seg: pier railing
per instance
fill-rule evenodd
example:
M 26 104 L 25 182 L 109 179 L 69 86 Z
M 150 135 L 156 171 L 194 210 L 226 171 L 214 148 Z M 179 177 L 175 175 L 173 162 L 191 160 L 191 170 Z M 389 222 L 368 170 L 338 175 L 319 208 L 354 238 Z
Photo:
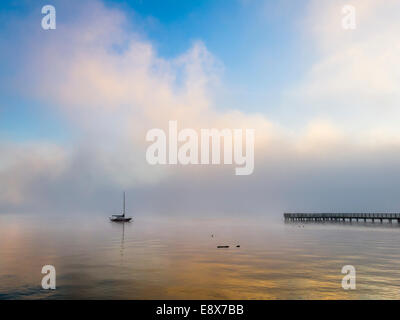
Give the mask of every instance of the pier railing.
M 341 220 L 343 221 L 348 220 L 352 221 L 353 219 L 358 221 L 359 220 L 363 220 L 365 221 L 370 220 L 374 221 L 375 220 L 388 220 L 392 223 L 392 220 L 396 220 L 400 223 L 400 213 L 284 213 L 284 219 L 291 221 L 322 221 Z

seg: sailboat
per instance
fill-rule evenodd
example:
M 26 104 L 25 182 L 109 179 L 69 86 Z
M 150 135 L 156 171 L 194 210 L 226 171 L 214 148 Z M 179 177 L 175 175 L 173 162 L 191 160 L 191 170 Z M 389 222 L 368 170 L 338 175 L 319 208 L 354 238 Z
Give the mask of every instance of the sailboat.
M 130 222 L 132 218 L 125 217 L 125 191 L 123 194 L 123 211 L 122 215 L 112 215 L 110 218 L 111 221 L 116 222 Z

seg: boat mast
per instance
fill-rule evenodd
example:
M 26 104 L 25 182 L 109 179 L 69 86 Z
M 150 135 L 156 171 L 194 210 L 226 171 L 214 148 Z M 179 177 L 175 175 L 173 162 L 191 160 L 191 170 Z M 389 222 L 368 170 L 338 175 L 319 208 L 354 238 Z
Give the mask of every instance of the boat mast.
M 123 217 L 125 217 L 125 192 L 124 190 L 123 197 Z

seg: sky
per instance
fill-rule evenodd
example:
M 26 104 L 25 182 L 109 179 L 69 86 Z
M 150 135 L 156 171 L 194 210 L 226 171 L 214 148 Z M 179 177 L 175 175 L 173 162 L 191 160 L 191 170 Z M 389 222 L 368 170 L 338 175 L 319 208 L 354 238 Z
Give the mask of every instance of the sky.
M 400 95 L 399 39 L 400 24 L 398 17 L 400 2 L 393 0 L 316 1 L 210 0 L 201 1 L 145 0 L 119 1 L 113 0 L 47 1 L 9 0 L 0 3 L 0 213 L 63 214 L 86 213 L 104 215 L 119 209 L 122 190 L 127 190 L 129 207 L 135 215 L 185 215 L 264 216 L 280 218 L 284 211 L 398 211 L 400 190 L 398 162 L 400 155 L 399 107 Z M 169 120 L 177 120 L 179 128 L 255 128 L 255 170 L 251 176 L 235 176 L 231 165 L 150 166 L 146 161 L 146 132 L 153 128 L 167 128 Z M 42 30 L 41 7 L 51 3 L 56 9 L 56 30 Z M 344 30 L 342 7 L 347 4 L 354 6 L 356 13 L 356 29 Z

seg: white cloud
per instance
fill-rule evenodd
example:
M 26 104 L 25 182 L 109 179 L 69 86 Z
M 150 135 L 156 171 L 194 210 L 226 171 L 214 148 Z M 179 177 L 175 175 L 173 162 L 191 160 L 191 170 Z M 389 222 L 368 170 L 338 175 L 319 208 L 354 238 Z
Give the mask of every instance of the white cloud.
M 49 181 L 55 181 L 64 174 L 69 164 L 69 156 L 67 152 L 58 146 L 41 143 L 15 144 L 5 143 L 0 143 L 0 150 L 1 157 L 0 162 L 0 179 L 1 183 L 0 194 L 0 203 L 4 204 L 21 205 L 31 201 L 32 190 L 35 190 L 44 180 Z
M 399 76 L 395 64 L 399 48 L 395 41 L 399 25 L 395 20 L 390 28 L 380 26 L 380 32 L 361 29 L 366 22 L 381 23 L 372 13 L 392 10 L 398 5 L 391 1 L 385 10 L 375 1 L 363 1 L 353 1 L 357 9 L 360 5 L 358 32 L 351 35 L 341 29 L 341 11 L 337 1 L 333 6 L 314 1 L 310 12 L 316 27 L 313 34 L 319 57 L 304 80 L 294 92 L 293 108 L 313 109 L 302 128 L 296 130 L 274 123 L 261 114 L 248 114 L 237 110 L 217 111 L 213 102 L 213 92 L 217 87 L 222 66 L 201 42 L 195 42 L 191 48 L 174 59 L 165 59 L 159 56 L 150 41 L 131 31 L 122 13 L 105 7 L 99 2 L 93 1 L 79 8 L 72 22 L 57 21 L 57 32 L 50 37 L 42 33 L 36 35 L 37 42 L 21 38 L 24 51 L 16 84 L 21 95 L 37 98 L 59 109 L 77 132 L 73 147 L 67 151 L 60 147 L 43 147 L 39 145 L 11 148 L 0 170 L 2 190 L 0 197 L 1 204 L 20 205 L 30 199 L 36 203 L 52 200 L 47 193 L 68 193 L 69 197 L 84 198 L 93 193 L 103 196 L 106 191 L 130 188 L 140 194 L 147 192 L 148 205 L 156 210 L 166 210 L 175 206 L 214 210 L 235 209 L 254 211 L 302 204 L 321 205 L 321 201 L 313 199 L 315 194 L 329 189 L 328 178 L 335 172 L 334 183 L 340 187 L 358 165 L 358 158 L 365 164 L 372 163 L 381 150 L 398 145 L 397 132 L 393 130 L 382 130 L 382 125 L 369 126 L 355 133 L 351 126 L 362 111 L 358 124 L 365 125 L 364 116 L 373 119 L 376 109 L 393 108 L 389 116 L 383 117 L 384 123 L 398 120 L 396 106 Z M 145 132 L 156 127 L 166 129 L 169 120 L 178 120 L 178 128 L 250 128 L 256 130 L 256 158 L 254 175 L 240 180 L 234 178 L 231 169 L 206 167 L 150 167 L 145 160 Z M 329 203 L 328 191 L 320 197 Z M 79 201 L 70 201 L 67 205 L 82 205 Z M 362 195 L 355 199 L 357 205 L 362 201 Z M 367 167 L 366 172 L 373 178 L 376 171 L 371 173 Z M 354 182 L 354 189 L 361 184 Z M 343 194 L 341 189 L 336 196 Z
M 400 99 L 400 69 L 397 67 L 400 53 L 400 44 L 398 40 L 398 35 L 400 31 L 400 22 L 396 14 L 400 11 L 400 5 L 399 1 L 355 0 L 349 3 L 356 8 L 357 26 L 356 30 L 344 30 L 341 24 L 342 14 L 341 9 L 345 3 L 341 1 L 331 1 L 327 2 L 311 1 L 306 27 L 310 30 L 311 42 L 316 47 L 316 60 L 301 84 L 294 90 L 296 98 L 306 109 L 310 109 L 314 112 L 330 116 L 336 121 L 340 121 L 348 127 L 354 126 L 365 131 L 371 129 L 377 122 L 384 122 L 389 126 L 397 126 L 397 122 L 400 118 L 398 103 Z

